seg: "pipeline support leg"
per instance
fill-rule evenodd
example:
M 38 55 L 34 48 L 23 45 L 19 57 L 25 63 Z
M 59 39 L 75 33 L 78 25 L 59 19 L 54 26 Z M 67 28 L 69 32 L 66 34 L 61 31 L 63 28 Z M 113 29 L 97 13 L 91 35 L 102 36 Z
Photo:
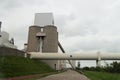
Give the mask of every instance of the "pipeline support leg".
M 98 60 L 97 58 L 96 63 L 97 67 L 101 67 L 101 59 L 100 52 L 98 52 Z

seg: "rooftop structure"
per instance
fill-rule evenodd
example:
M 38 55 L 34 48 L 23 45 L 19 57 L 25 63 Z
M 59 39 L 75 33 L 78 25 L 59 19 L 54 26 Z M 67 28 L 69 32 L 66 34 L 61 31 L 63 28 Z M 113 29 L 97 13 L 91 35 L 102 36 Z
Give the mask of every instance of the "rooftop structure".
M 35 16 L 34 25 L 36 25 L 42 27 L 49 25 L 54 25 L 54 23 L 53 14 L 51 13 L 36 13 Z

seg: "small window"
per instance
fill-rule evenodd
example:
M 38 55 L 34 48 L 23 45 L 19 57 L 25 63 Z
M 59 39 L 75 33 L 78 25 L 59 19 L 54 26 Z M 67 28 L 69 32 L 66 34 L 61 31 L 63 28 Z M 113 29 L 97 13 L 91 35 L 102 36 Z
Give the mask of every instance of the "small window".
M 43 28 L 41 28 L 41 32 L 43 32 Z

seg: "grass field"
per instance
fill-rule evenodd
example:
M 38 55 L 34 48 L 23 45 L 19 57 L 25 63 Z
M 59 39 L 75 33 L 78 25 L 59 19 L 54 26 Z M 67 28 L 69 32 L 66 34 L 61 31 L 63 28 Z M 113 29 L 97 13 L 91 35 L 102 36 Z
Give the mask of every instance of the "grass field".
M 101 72 L 89 71 L 84 71 L 84 74 L 91 80 L 120 80 L 120 74 L 110 73 L 105 72 Z
M 53 72 L 56 70 L 51 69 L 48 65 L 42 62 L 38 61 L 36 61 L 29 59 L 21 57 L 9 56 L 0 56 L 0 78 L 11 77 L 20 76 L 24 75 L 37 74 L 42 74 L 40 73 L 44 74 L 43 73 Z

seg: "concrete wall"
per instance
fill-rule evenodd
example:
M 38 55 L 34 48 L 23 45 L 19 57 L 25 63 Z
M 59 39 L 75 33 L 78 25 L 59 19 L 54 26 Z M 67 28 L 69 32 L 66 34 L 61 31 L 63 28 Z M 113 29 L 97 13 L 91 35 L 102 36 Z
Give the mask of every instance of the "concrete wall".
M 10 48 L 6 47 L 0 47 L 0 56 L 19 56 L 24 57 L 25 53 L 24 52 L 17 49 Z

